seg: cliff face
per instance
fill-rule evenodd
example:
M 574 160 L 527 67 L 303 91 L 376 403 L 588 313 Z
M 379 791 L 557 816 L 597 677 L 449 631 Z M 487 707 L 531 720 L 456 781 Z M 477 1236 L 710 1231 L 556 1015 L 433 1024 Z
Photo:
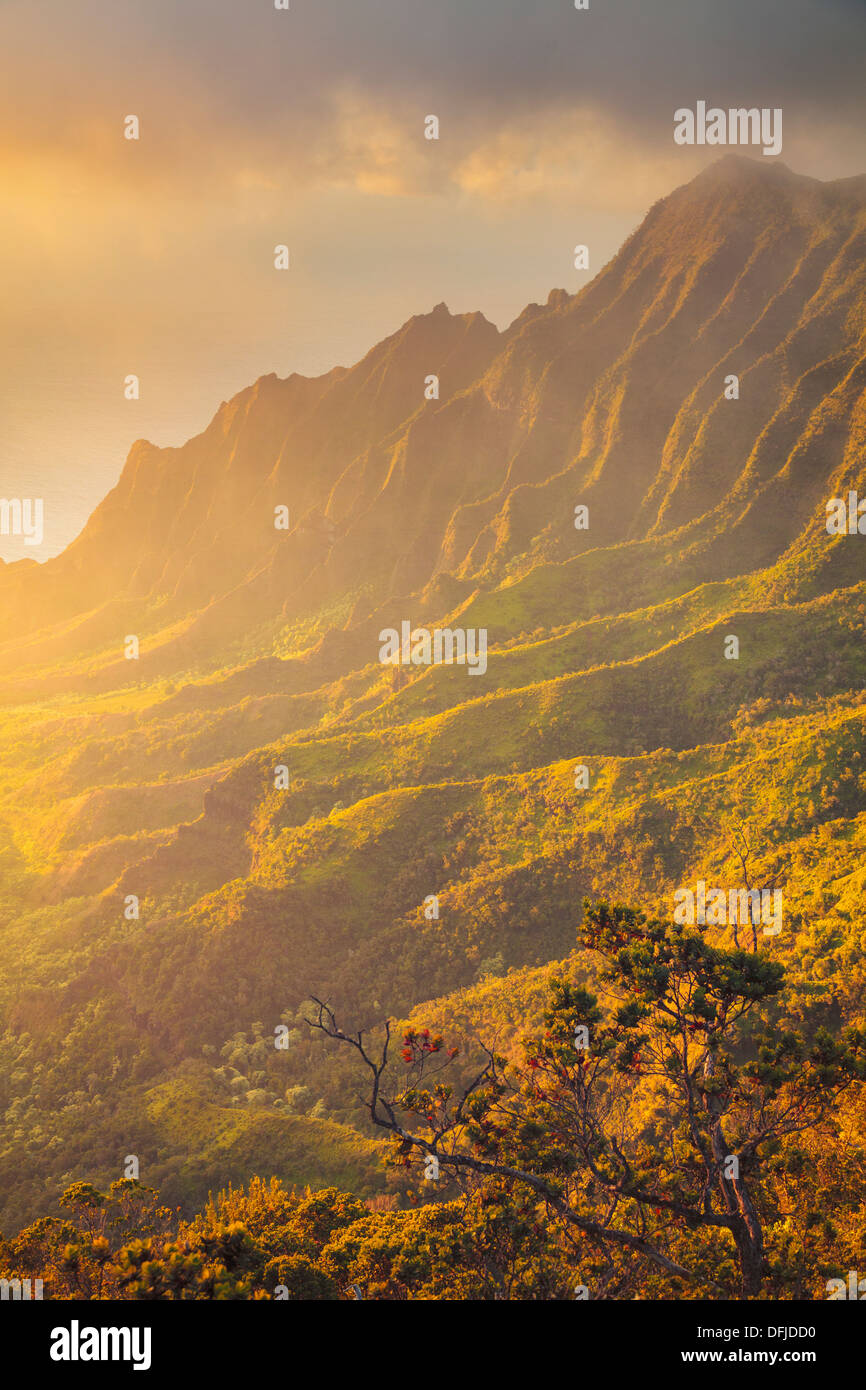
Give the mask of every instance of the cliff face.
M 656 205 L 613 261 L 576 297 L 555 291 L 546 306 L 532 306 L 502 335 L 479 314 L 452 317 L 444 305 L 413 319 L 351 369 L 337 369 L 319 379 L 265 377 L 221 407 L 206 431 L 177 450 L 135 443 L 119 482 L 66 553 L 40 567 L 29 560 L 0 569 L 0 672 L 104 653 L 116 680 L 123 678 L 110 653 L 127 630 L 146 631 L 165 671 L 221 657 L 222 649 L 262 624 L 300 624 L 314 634 L 345 627 L 402 595 L 444 609 L 544 561 L 562 561 L 588 550 L 667 538 L 665 551 L 687 561 L 694 582 L 746 572 L 819 538 L 825 499 L 862 482 L 866 335 L 866 179 L 824 184 L 732 155 Z M 589 529 L 575 530 L 574 506 L 589 507 Z M 273 527 L 277 506 L 289 508 L 289 531 Z M 438 400 L 424 387 L 437 376 Z

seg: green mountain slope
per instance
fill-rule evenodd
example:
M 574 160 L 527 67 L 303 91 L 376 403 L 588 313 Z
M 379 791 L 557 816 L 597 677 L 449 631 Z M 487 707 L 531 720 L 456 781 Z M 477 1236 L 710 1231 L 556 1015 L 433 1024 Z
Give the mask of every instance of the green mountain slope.
M 206 432 L 177 451 L 135 444 L 120 482 L 62 557 L 0 567 L 0 1007 L 4 1031 L 0 1065 L 0 1230 L 47 1211 L 70 1175 L 108 1183 L 135 1152 L 143 1173 L 184 1203 L 251 1172 L 380 1192 L 384 1184 L 347 1069 L 308 1038 L 298 1015 L 309 992 L 328 996 L 357 1024 L 427 1012 L 451 1031 L 476 1010 L 513 1043 L 533 1015 L 550 961 L 586 972 L 573 947 L 585 893 L 671 912 L 675 890 L 699 880 L 740 888 L 744 842 L 752 883 L 784 885 L 785 930 L 761 946 L 786 961 L 795 983 L 783 1009 L 812 1026 L 840 1006 L 848 1019 L 863 1017 L 864 676 L 866 672 L 866 538 L 826 533 L 826 501 L 866 487 L 866 180 L 822 184 L 747 160 L 726 159 L 657 205 L 612 263 L 576 297 L 559 293 L 501 334 L 479 315 L 421 314 L 356 365 L 316 380 L 264 378 L 220 409 Z M 383 664 L 380 633 L 403 624 L 487 630 L 487 670 Z M 294 1035 L 286 1052 L 271 1045 L 281 1021 Z M 289 530 L 273 527 L 277 506 L 289 507 Z M 440 377 L 440 399 L 424 398 L 428 376 Z M 137 661 L 123 655 L 130 633 L 141 641 Z M 739 377 L 739 399 L 725 399 L 728 375 Z M 589 529 L 574 526 L 578 505 L 589 507 Z

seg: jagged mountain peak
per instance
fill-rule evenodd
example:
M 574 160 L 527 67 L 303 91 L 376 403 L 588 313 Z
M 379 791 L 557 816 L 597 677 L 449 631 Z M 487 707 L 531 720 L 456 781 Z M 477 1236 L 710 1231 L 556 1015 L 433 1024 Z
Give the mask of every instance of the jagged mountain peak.
M 54 627 L 119 599 L 145 608 L 196 630 L 207 609 L 226 641 L 247 628 L 246 604 L 260 619 L 312 619 L 319 611 L 375 609 L 395 594 L 421 593 L 433 582 L 489 585 L 534 563 L 692 527 L 709 555 L 729 504 L 751 546 L 756 514 L 749 505 L 784 467 L 795 440 L 821 406 L 810 373 L 834 351 L 839 361 L 822 388 L 830 393 L 849 371 L 863 336 L 864 273 L 858 238 L 866 180 L 826 184 L 794 174 L 778 162 L 728 154 L 654 206 L 614 259 L 577 294 L 551 289 L 545 304 L 530 304 L 503 334 L 479 312 L 452 314 L 444 302 L 411 318 L 356 363 L 313 378 L 267 374 L 223 404 L 206 430 L 177 449 L 136 441 L 120 480 L 67 553 L 46 564 L 4 566 L 1 635 Z M 762 541 L 769 559 L 792 543 L 840 463 L 836 448 L 817 463 L 800 505 L 784 511 Z M 732 411 L 721 390 L 731 372 L 743 382 L 743 398 Z M 767 430 L 787 410 L 797 422 L 769 449 Z M 571 520 L 576 501 L 591 506 L 592 525 L 580 534 Z M 92 624 L 75 623 L 69 650 L 84 650 Z M 291 524 L 280 534 L 272 522 L 277 505 L 288 509 Z

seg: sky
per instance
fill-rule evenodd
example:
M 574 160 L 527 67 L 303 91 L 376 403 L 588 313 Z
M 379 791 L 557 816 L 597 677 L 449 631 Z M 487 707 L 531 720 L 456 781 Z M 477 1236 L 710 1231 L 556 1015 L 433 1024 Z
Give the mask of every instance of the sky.
M 675 145 L 673 111 L 697 103 L 784 109 L 783 161 L 796 172 L 826 179 L 866 174 L 866 0 L 592 0 L 583 12 L 570 0 L 291 0 L 287 11 L 260 0 L 0 0 L 0 245 L 5 273 L 0 298 L 0 497 L 44 498 L 44 541 L 39 547 L 0 534 L 0 559 L 44 559 L 65 547 L 116 480 L 134 439 L 175 446 L 204 428 L 221 402 L 265 373 L 313 375 L 352 362 L 409 318 L 444 300 L 453 312 L 481 311 L 501 328 L 556 286 L 575 293 L 615 252 L 653 204 L 725 151 Z M 590 246 L 590 271 L 573 268 L 576 243 Z M 132 373 L 140 378 L 140 399 L 126 400 L 123 382 Z M 290 270 L 273 268 L 277 244 L 290 247 Z M 439 117 L 439 140 L 423 138 L 428 115 Z M 123 138 L 129 114 L 141 122 L 138 141 Z

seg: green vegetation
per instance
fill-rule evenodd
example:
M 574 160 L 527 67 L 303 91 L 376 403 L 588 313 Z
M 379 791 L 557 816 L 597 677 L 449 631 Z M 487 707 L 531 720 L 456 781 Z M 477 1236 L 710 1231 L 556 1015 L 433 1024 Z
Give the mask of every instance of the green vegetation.
M 866 488 L 863 329 L 866 318 L 862 191 L 728 160 L 658 206 L 612 264 L 576 298 L 560 297 L 504 335 L 477 316 L 421 315 L 354 367 L 316 380 L 263 378 L 180 451 L 136 445 L 122 479 L 73 547 L 51 563 L 0 568 L 0 1259 L 76 1296 L 165 1297 L 349 1297 L 356 1283 L 372 1298 L 569 1298 L 577 1265 L 610 1297 L 821 1296 L 822 1280 L 863 1263 L 864 1176 L 860 1055 L 842 1046 L 866 1027 L 866 539 L 826 534 L 826 499 Z M 639 995 L 651 1015 L 614 1019 L 583 901 L 614 903 L 633 940 L 622 944 L 645 992 L 648 953 L 671 951 L 675 893 L 698 883 L 782 890 L 784 925 L 743 962 L 730 932 L 706 942 L 714 1003 L 727 1132 L 750 1145 L 748 1079 L 756 1075 L 768 1112 L 817 1076 L 825 1097 L 802 1130 L 774 1129 L 750 1154 L 764 1250 L 759 1261 L 734 1220 L 708 1225 L 697 1210 L 697 1159 L 681 1148 L 675 1076 L 630 1078 L 629 1162 L 668 1186 L 619 1194 L 626 1232 L 664 1248 L 668 1265 L 598 1244 L 533 1184 L 481 1169 L 466 1192 L 446 1173 L 434 1194 L 413 1163 L 387 1164 L 352 1054 L 309 1027 L 309 997 L 325 1001 L 347 1033 L 369 1036 L 392 1018 L 407 1035 L 440 1034 L 457 1048 L 447 1085 L 466 1085 L 487 1046 L 519 1109 L 494 1140 L 504 1093 L 458 1137 L 465 1153 L 517 1157 L 599 1217 L 605 1185 L 567 1157 L 599 1158 L 575 1130 L 549 1152 L 552 1117 L 529 1096 L 523 1038 L 542 1036 L 532 1057 L 555 1073 L 556 1029 L 578 1001 L 601 1029 L 647 1030 L 657 1052 L 660 997 Z M 401 622 L 488 629 L 488 671 L 381 664 L 379 631 Z M 419 405 L 419 381 L 446 363 L 455 374 L 441 401 Z M 726 971 L 748 1003 L 733 1031 L 718 992 Z M 605 1055 L 604 1095 L 621 1097 L 619 1041 Z M 274 531 L 273 507 L 291 498 L 292 531 Z M 721 384 L 736 370 L 742 397 L 725 402 Z M 130 1156 L 140 1161 L 141 1188 L 123 1185 Z M 126 633 L 140 636 L 140 660 L 124 660 Z M 589 506 L 590 530 L 573 529 L 576 503 Z M 183 514 L 188 531 L 166 533 L 161 518 Z

